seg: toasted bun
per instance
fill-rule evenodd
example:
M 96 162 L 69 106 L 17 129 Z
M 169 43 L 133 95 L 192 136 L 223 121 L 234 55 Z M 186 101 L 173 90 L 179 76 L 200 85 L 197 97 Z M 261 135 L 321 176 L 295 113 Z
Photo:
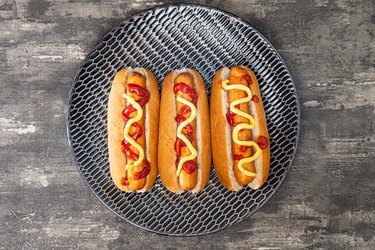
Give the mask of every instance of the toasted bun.
M 231 135 L 231 130 L 226 120 L 226 115 L 229 105 L 226 91 L 222 87 L 222 81 L 228 79 L 229 75 L 229 68 L 221 68 L 216 74 L 212 83 L 210 116 L 211 120 L 211 135 L 213 159 L 215 171 L 221 183 L 228 189 L 236 192 L 242 188 L 237 181 L 234 174 L 231 147 L 232 140 Z M 252 79 L 252 83 L 250 86 L 253 94 L 259 96 L 259 102 L 256 106 L 253 102 L 249 102 L 251 113 L 256 119 L 256 127 L 252 131 L 252 140 L 256 141 L 259 135 L 269 138 L 263 104 L 261 98 L 258 82 L 254 73 L 248 67 L 240 66 L 245 69 L 246 69 Z M 269 170 L 270 156 L 270 146 L 262 150 L 262 154 L 254 162 L 256 177 L 248 185 L 255 190 L 261 187 L 267 178 Z
M 205 86 L 202 78 L 199 73 L 191 69 L 183 69 L 181 70 L 175 70 L 168 74 L 163 82 L 161 103 L 160 108 L 160 117 L 158 157 L 158 163 L 161 179 L 164 185 L 172 192 L 179 193 L 184 192 L 179 185 L 178 179 L 176 176 L 176 171 L 177 169 L 175 164 L 176 158 L 176 154 L 174 146 L 177 136 L 176 134 L 177 126 L 175 119 L 176 114 L 175 95 L 173 91 L 175 77 L 181 73 L 187 72 L 193 75 L 195 83 L 195 88 L 198 94 L 197 111 L 197 115 L 196 119 L 197 123 L 197 129 L 196 133 L 198 154 L 197 159 L 198 164 L 197 185 L 190 191 L 195 192 L 200 192 L 207 184 L 210 172 L 211 160 L 211 154 L 209 124 L 209 120 L 208 103 Z
M 125 93 L 125 89 L 128 75 L 132 72 L 138 72 L 146 77 L 146 87 L 150 93 L 150 99 L 145 107 L 145 132 L 146 142 L 145 155 L 151 166 L 151 170 L 149 174 L 146 178 L 146 185 L 138 192 L 144 192 L 150 189 L 155 182 L 158 173 L 157 166 L 157 145 L 159 101 L 159 93 L 157 83 L 155 78 L 151 72 L 142 68 L 126 68 L 121 70 L 115 75 L 109 97 L 108 104 L 108 122 L 107 126 L 108 130 L 108 144 L 110 171 L 112 179 L 116 186 L 121 190 L 127 192 L 132 192 L 133 190 L 122 184 L 123 177 L 125 179 L 125 172 L 126 158 L 121 150 L 121 143 L 124 137 L 123 135 L 124 121 L 121 114 L 124 107 L 124 100 L 121 94 Z

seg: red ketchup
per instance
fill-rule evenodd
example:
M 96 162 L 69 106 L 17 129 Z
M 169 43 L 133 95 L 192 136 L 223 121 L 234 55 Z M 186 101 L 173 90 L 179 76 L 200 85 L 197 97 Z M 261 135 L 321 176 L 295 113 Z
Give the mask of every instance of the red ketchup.
M 127 84 L 127 91 L 134 94 L 138 95 L 141 98 L 136 101 L 140 104 L 141 108 L 142 107 L 148 102 L 150 98 L 150 94 L 149 91 L 142 87 L 138 85 L 129 83 L 131 84 Z M 124 108 L 124 109 L 122 112 L 122 116 L 126 122 L 127 121 L 130 119 L 130 115 L 136 110 L 131 104 Z
M 228 110 L 226 114 L 227 121 L 229 124 L 229 125 L 233 127 L 233 125 L 234 127 L 236 123 L 235 122 L 235 113 L 231 112 L 229 108 L 228 109 Z
M 191 133 L 186 133 L 185 136 L 187 137 L 190 142 L 194 141 L 193 140 L 193 134 Z
M 179 124 L 186 120 L 186 118 L 185 117 L 181 115 L 178 115 L 175 117 L 175 121 Z M 191 134 L 193 133 L 193 129 L 191 125 L 189 124 L 185 126 L 186 132 L 187 134 Z
M 238 154 L 234 154 L 233 156 L 233 160 L 239 160 L 243 159 L 243 155 Z
M 258 139 L 258 146 L 262 149 L 264 149 L 268 147 L 269 143 L 269 142 L 267 138 L 263 136 L 259 136 Z
M 128 178 L 124 177 L 121 179 L 121 184 L 125 186 L 129 185 L 129 182 Z
M 175 143 L 175 149 L 176 153 L 180 158 L 181 154 L 181 148 L 182 146 L 186 146 L 185 142 L 184 142 L 179 138 L 178 138 Z
M 150 92 L 144 88 L 138 85 L 129 83 L 128 85 L 127 83 L 127 91 L 134 94 L 138 95 L 141 98 L 137 100 L 137 101 L 142 108 L 149 100 L 150 98 Z
M 186 116 L 185 118 L 181 113 L 185 113 L 187 109 L 188 107 L 189 111 L 187 112 L 191 112 L 190 108 L 186 105 L 185 105 L 180 109 L 180 113 L 175 118 L 176 122 L 179 124 L 186 120 Z M 180 157 L 181 155 L 181 147 L 186 146 L 186 144 L 179 138 L 178 138 L 175 143 L 175 150 L 178 156 Z M 184 135 L 191 141 L 193 140 L 193 134 L 192 136 L 193 130 L 193 129 L 191 125 L 189 124 L 185 126 L 185 131 Z M 187 108 L 185 108 L 186 106 Z
M 137 110 L 130 104 L 129 106 L 128 104 L 127 108 L 126 106 L 122 112 L 122 116 L 125 121 L 128 121 L 130 118 L 131 113 L 132 113 Z
M 133 178 L 136 180 L 139 180 L 146 177 L 150 172 L 151 168 L 150 164 L 146 159 L 144 162 L 144 166 L 142 170 L 139 172 L 135 174 Z
M 181 107 L 179 111 L 179 114 L 187 114 L 191 112 L 191 110 L 189 106 L 185 105 Z
M 227 122 L 228 122 L 230 126 L 234 127 L 236 124 L 235 120 L 235 116 L 236 114 L 229 110 L 231 109 L 229 107 L 228 110 L 226 114 Z M 235 106 L 235 108 L 240 109 L 240 104 L 239 104 Z
M 249 146 L 241 145 L 239 149 L 241 153 L 242 152 L 246 152 L 249 148 Z
M 135 161 L 139 158 L 139 155 L 132 151 L 130 147 L 130 143 L 124 140 L 122 142 L 122 151 L 125 155 L 126 153 L 127 158 L 132 160 Z M 135 140 L 139 139 L 142 136 L 143 132 L 142 128 L 138 123 L 134 123 L 131 125 L 135 127 L 135 132 L 134 132 L 128 136 L 130 136 Z
M 185 162 L 182 167 L 188 174 L 192 174 L 197 168 L 197 164 L 192 160 Z
M 180 114 L 175 117 L 175 121 L 179 124 L 186 120 L 186 118 L 182 115 Z
M 135 132 L 133 132 L 132 134 L 128 134 L 135 140 L 136 140 L 140 138 L 142 136 L 143 132 L 142 128 L 138 123 L 134 123 L 130 126 L 135 127 Z
M 131 145 L 130 143 L 124 140 L 122 142 L 122 149 L 121 149 L 124 154 L 126 154 L 126 156 L 127 158 L 132 160 L 134 161 L 138 160 L 139 156 L 139 155 L 132 151 L 130 147 Z
M 175 150 L 178 156 L 180 157 L 181 155 L 181 147 L 186 146 L 186 143 L 179 138 L 178 138 L 175 143 Z M 191 141 L 193 140 L 193 138 L 192 134 L 188 134 L 190 133 L 184 135 L 190 140 L 188 141 Z
M 251 77 L 247 74 L 243 75 L 242 74 L 241 78 L 245 79 L 248 85 L 251 85 L 252 83 Z
M 185 128 L 186 130 L 186 135 L 190 134 L 191 136 L 193 132 L 193 129 L 191 125 L 189 123 L 188 126 L 187 124 Z M 190 138 L 189 140 L 191 140 Z
M 254 103 L 258 103 L 259 101 L 259 97 L 255 95 L 253 95 L 251 99 Z
M 198 98 L 198 94 L 197 93 L 194 89 L 182 82 L 180 82 L 174 85 L 174 92 L 175 94 L 180 91 L 190 96 L 192 100 L 190 101 L 195 104 L 196 104 Z

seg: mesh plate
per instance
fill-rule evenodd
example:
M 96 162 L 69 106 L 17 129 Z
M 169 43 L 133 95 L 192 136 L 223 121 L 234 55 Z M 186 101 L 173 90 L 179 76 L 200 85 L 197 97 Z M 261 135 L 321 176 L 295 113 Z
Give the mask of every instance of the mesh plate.
M 285 177 L 294 156 L 298 139 L 299 121 L 299 108 L 295 88 L 290 75 L 282 60 L 271 44 L 256 30 L 248 24 L 229 14 L 215 9 L 192 5 L 181 5 L 156 8 L 134 15 L 106 34 L 100 43 L 91 52 L 78 70 L 71 92 L 68 116 L 68 134 L 72 151 L 79 170 L 84 180 L 99 199 L 112 211 L 132 224 L 154 232 L 171 235 L 199 235 L 217 231 L 238 222 L 251 215 L 273 195 Z M 125 193 L 118 190 L 112 182 L 109 171 L 107 144 L 107 103 L 112 80 L 116 72 L 126 66 L 148 68 L 154 73 L 160 86 L 163 79 L 170 70 L 182 68 L 195 68 L 202 74 L 209 94 L 214 74 L 221 66 L 247 65 L 254 70 L 258 78 L 265 107 L 271 140 L 271 166 L 269 178 L 262 189 L 255 191 L 247 187 L 236 193 L 228 191 L 221 186 L 213 170 L 208 184 L 204 191 L 198 194 L 185 193 L 181 195 L 171 194 L 162 184 L 159 178 L 150 192 L 142 194 L 136 193 Z

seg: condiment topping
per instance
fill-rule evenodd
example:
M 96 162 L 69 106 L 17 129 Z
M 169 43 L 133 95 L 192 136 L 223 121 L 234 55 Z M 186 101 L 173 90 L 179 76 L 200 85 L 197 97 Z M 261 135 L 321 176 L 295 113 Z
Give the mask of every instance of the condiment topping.
M 127 83 L 127 91 L 131 93 L 135 94 L 140 97 L 137 101 L 142 108 L 147 102 L 148 102 L 150 98 L 150 94 L 148 90 L 138 85 L 129 83 L 128 85 Z
M 234 154 L 233 156 L 233 160 L 239 160 L 243 159 L 243 155 L 239 154 Z
M 241 152 L 246 152 L 249 148 L 249 146 L 247 146 L 241 145 L 239 149 Z
M 264 149 L 268 147 L 269 143 L 268 139 L 267 138 L 263 136 L 259 136 L 258 139 L 258 144 L 261 149 Z
M 186 84 L 182 82 L 178 83 L 177 82 L 174 86 L 174 92 L 175 94 L 180 91 L 190 96 L 192 100 L 191 102 L 195 104 L 197 103 L 198 95 L 196 91 L 192 88 Z M 190 107 L 189 104 L 188 106 Z
M 251 99 L 254 103 L 258 103 L 259 101 L 259 97 L 255 95 L 253 95 Z
M 121 184 L 125 186 L 129 185 L 129 182 L 128 178 L 124 177 L 121 179 Z
M 246 80 L 247 84 L 250 85 L 252 84 L 252 80 L 250 76 L 247 74 L 243 75 L 241 77 Z
M 122 112 L 122 117 L 123 117 L 125 121 L 127 121 L 131 118 L 130 115 L 135 111 L 137 110 L 131 105 L 128 105 Z
M 178 178 L 181 172 L 183 168 L 187 173 L 192 173 L 191 171 L 197 167 L 192 168 L 192 161 L 196 165 L 193 160 L 197 157 L 197 152 L 191 142 L 192 137 L 191 133 L 184 134 L 183 131 L 184 127 L 186 132 L 191 131 L 192 133 L 192 128 L 189 129 L 189 124 L 196 118 L 197 112 L 195 105 L 191 102 L 179 96 L 176 99 L 177 101 L 182 103 L 189 107 L 191 111 L 189 117 L 185 119 L 177 119 L 180 121 L 176 121 L 179 123 L 177 130 L 177 141 L 175 146 L 177 155 L 181 155 L 181 147 L 183 142 L 187 146 L 191 154 L 190 155 L 181 157 L 177 163 L 177 168 L 176 175 Z M 183 83 L 179 83 L 175 85 L 175 92 L 181 91 L 184 93 L 187 93 L 179 89 L 176 91 L 176 86 L 178 85 L 182 86 L 185 85 L 191 89 L 190 87 Z M 197 95 L 191 98 L 196 102 L 198 97 Z M 195 90 L 192 91 L 196 93 Z M 184 87 L 186 91 L 186 87 Z
M 189 106 L 185 105 L 181 107 L 179 111 L 179 114 L 189 114 L 187 113 L 191 112 L 191 110 Z
M 151 168 L 150 164 L 146 159 L 144 162 L 144 166 L 142 170 L 139 172 L 135 174 L 133 178 L 136 180 L 139 180 L 146 177 L 150 172 Z
M 122 112 L 122 116 L 126 123 L 124 129 L 124 139 L 122 142 L 121 151 L 126 155 L 127 161 L 125 171 L 139 165 L 143 162 L 144 166 L 142 170 L 134 175 L 132 179 L 138 180 L 144 178 L 149 174 L 151 167 L 149 163 L 145 158 L 144 150 L 141 145 L 136 142 L 143 135 L 143 131 L 141 126 L 137 122 L 141 120 L 143 115 L 143 111 L 142 107 L 146 105 L 150 98 L 150 92 L 146 89 L 136 84 L 128 83 L 126 87 L 127 92 L 122 95 L 123 98 L 125 98 L 127 103 L 129 103 Z M 121 181 L 122 185 L 129 185 L 129 181 L 127 177 L 124 177 Z M 138 96 L 137 100 L 128 93 L 134 94 Z M 136 152 L 132 151 L 132 147 L 135 148 Z
M 239 160 L 238 165 L 239 170 L 246 175 L 253 177 L 257 175 L 253 172 L 249 171 L 244 168 L 243 165 L 251 162 L 255 160 L 259 157 L 261 153 L 261 149 L 259 145 L 255 142 L 250 140 L 246 141 L 239 140 L 238 135 L 241 130 L 246 129 L 250 130 L 254 128 L 256 124 L 254 118 L 250 115 L 240 110 L 238 104 L 249 102 L 252 98 L 252 93 L 249 87 L 241 84 L 232 84 L 228 85 L 229 80 L 223 80 L 222 83 L 222 87 L 226 90 L 232 90 L 237 89 L 245 91 L 247 94 L 247 96 L 234 101 L 231 103 L 228 111 L 234 113 L 235 115 L 239 115 L 244 117 L 249 120 L 249 123 L 242 123 L 235 125 L 233 129 L 232 134 L 233 141 L 237 144 L 242 146 L 253 147 L 254 149 L 254 153 L 252 156 L 245 158 L 241 155 L 234 155 L 233 158 L 235 160 Z M 251 84 L 251 78 L 250 81 L 243 76 L 247 80 L 248 84 Z M 240 148 L 240 151 L 244 150 L 244 148 Z M 234 115 L 232 115 L 233 119 L 234 121 Z M 231 126 L 231 122 L 228 121 Z
M 192 174 L 197 168 L 197 165 L 195 161 L 191 160 L 186 162 L 185 162 L 182 167 L 183 167 L 183 168 L 188 174 Z
M 142 107 L 140 105 L 133 97 L 125 93 L 122 96 L 136 109 L 137 113 L 134 117 L 129 119 L 126 124 L 124 130 L 124 137 L 125 141 L 129 143 L 132 146 L 137 149 L 138 153 L 138 159 L 137 159 L 133 162 L 128 162 L 126 165 L 126 170 L 128 170 L 132 168 L 141 164 L 144 159 L 144 151 L 142 147 L 137 143 L 135 139 L 134 139 L 130 136 L 129 131 L 133 124 L 141 120 L 143 113 Z M 127 151 L 128 152 L 132 150 Z

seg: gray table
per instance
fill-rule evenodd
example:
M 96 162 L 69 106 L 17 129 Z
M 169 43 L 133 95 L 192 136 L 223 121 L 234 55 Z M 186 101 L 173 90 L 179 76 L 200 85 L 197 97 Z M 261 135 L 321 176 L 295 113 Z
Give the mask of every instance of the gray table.
M 85 56 L 105 32 L 131 14 L 150 7 L 175 1 L 90 1 L 81 0 L 76 3 L 69 1 L 4 1 L 0 2 L 0 167 L 0 249 L 63 249 L 68 248 L 91 249 L 136 249 L 140 248 L 171 249 L 186 249 L 199 245 L 207 249 L 253 248 L 257 249 L 300 248 L 348 248 L 375 249 L 374 179 L 375 173 L 375 4 L 371 1 L 320 0 L 310 1 L 244 1 L 205 1 L 201 3 L 227 10 L 249 22 L 263 33 L 278 49 L 293 75 L 301 102 L 301 131 L 298 151 L 288 177 L 275 196 L 255 215 L 236 225 L 218 233 L 201 237 L 179 238 L 162 236 L 147 232 L 130 225 L 114 215 L 99 202 L 83 182 L 70 156 L 66 134 L 66 118 L 68 94 L 76 70 Z

